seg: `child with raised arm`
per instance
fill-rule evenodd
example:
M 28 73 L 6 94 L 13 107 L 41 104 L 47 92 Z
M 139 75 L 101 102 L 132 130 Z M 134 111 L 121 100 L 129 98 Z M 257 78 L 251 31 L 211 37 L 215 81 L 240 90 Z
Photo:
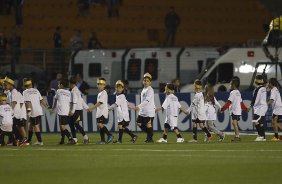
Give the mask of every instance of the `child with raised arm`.
M 118 140 L 117 140 L 112 143 L 118 144 L 122 143 L 123 132 L 125 132 L 131 137 L 131 141 L 134 143 L 135 143 L 137 139 L 137 135 L 135 135 L 126 127 L 129 125 L 130 121 L 128 107 L 128 103 L 124 94 L 124 83 L 120 80 L 118 80 L 115 85 L 116 91 L 116 100 L 114 104 L 113 104 L 109 107 L 109 111 L 115 109 L 117 110 L 117 119 L 118 123 L 119 135 Z
M 166 98 L 162 105 L 162 107 L 156 109 L 156 111 L 158 111 L 162 109 L 165 109 L 166 113 L 166 117 L 164 126 L 164 130 L 162 138 L 161 138 L 155 142 L 163 143 L 167 143 L 167 135 L 169 130 L 173 130 L 175 133 L 177 137 L 177 143 L 181 143 L 184 142 L 184 138 L 181 135 L 177 126 L 178 125 L 178 121 L 179 109 L 182 113 L 183 112 L 188 115 L 188 113 L 180 104 L 177 97 L 174 95 L 175 87 L 173 84 L 167 84 L 165 88 Z
M 104 124 L 108 123 L 107 122 L 108 116 L 108 95 L 105 89 L 106 85 L 106 79 L 102 78 L 98 78 L 100 79 L 97 79 L 97 88 L 98 86 L 99 93 L 97 97 L 97 101 L 95 105 L 88 110 L 92 111 L 97 108 L 96 117 L 97 125 L 99 129 L 100 133 L 101 141 L 97 142 L 97 144 L 102 144 L 111 143 L 113 139 L 113 135 L 112 135 Z M 105 140 L 105 134 L 107 134 L 108 138 L 106 142 Z
M 237 141 L 241 141 L 239 129 L 238 125 L 238 121 L 240 121 L 240 117 L 242 112 L 242 110 L 247 111 L 249 111 L 245 105 L 242 100 L 240 91 L 238 89 L 240 85 L 240 80 L 237 78 L 233 78 L 231 81 L 230 85 L 230 89 L 231 91 L 228 99 L 220 111 L 222 112 L 229 108 L 230 114 L 232 120 L 232 124 L 234 128 L 235 133 L 235 137 L 232 139 L 230 140 L 235 142 Z
M 268 88 L 271 89 L 271 93 L 270 97 L 268 101 L 268 105 L 272 105 L 272 122 L 274 133 L 274 137 L 270 140 L 273 141 L 278 141 L 280 140 L 278 136 L 278 126 L 279 128 L 278 120 L 282 118 L 282 107 L 281 96 L 279 90 L 281 87 L 279 83 L 276 78 L 270 78 L 268 82 Z

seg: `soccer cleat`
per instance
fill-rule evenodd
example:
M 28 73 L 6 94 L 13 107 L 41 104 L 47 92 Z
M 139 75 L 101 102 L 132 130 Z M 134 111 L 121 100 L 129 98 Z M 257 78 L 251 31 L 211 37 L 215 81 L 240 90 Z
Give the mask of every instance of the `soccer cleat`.
M 131 140 L 132 143 L 135 143 L 137 141 L 138 137 L 136 134 Z
M 274 137 L 270 140 L 276 142 L 281 140 L 275 137 Z
M 147 139 L 143 142 L 148 143 L 153 143 L 155 142 L 151 139 Z
M 175 142 L 180 143 L 184 142 L 184 138 L 177 138 L 177 141 Z
M 58 144 L 61 145 L 65 144 L 65 142 L 61 140 Z
M 264 137 L 260 136 L 259 136 L 253 141 L 260 142 L 266 141 L 266 139 Z
M 74 139 L 70 139 L 68 142 L 68 144 L 74 145 L 78 144 Z
M 197 140 L 193 139 L 186 142 L 190 143 L 197 143 Z
M 99 141 L 95 144 L 106 144 L 106 142 L 104 141 Z
M 109 135 L 107 141 L 108 144 L 112 142 L 114 137 L 113 135 Z
M 239 137 L 233 137 L 235 138 L 231 139 L 231 142 L 240 142 L 241 140 L 241 138 Z
M 85 139 L 83 140 L 83 144 L 89 144 L 89 140 L 90 142 L 89 137 L 88 139 Z
M 122 144 L 122 141 L 118 140 L 113 141 L 113 144 Z
M 225 134 L 223 133 L 222 137 L 221 135 L 219 141 L 222 142 L 225 138 Z
M 167 143 L 167 139 L 161 138 L 155 142 L 162 143 Z
M 44 145 L 43 142 L 37 142 L 39 141 L 36 142 L 32 145 L 36 145 L 43 146 Z
M 205 142 L 210 142 L 212 139 L 212 135 L 209 137 L 207 137 L 207 141 Z

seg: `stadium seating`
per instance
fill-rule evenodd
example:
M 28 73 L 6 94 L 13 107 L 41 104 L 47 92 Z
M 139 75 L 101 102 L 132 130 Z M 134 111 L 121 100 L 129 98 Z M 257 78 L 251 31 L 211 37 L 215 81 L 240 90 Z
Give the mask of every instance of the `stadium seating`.
M 107 9 L 105 5 L 100 5 L 90 6 L 89 16 L 83 17 L 78 17 L 78 13 L 77 0 L 50 0 L 46 1 L 30 0 L 25 2 L 23 11 L 24 17 L 24 26 L 19 31 L 22 36 L 22 47 L 27 48 L 53 48 L 52 35 L 56 26 L 62 26 L 62 34 L 65 47 L 69 47 L 69 40 L 73 33 L 73 29 L 81 29 L 84 41 L 87 43 L 90 31 L 95 31 L 103 45 L 108 48 L 142 47 L 161 46 L 165 36 L 164 21 L 164 17 L 168 10 L 169 6 L 173 5 L 181 18 L 181 25 L 177 33 L 176 42 L 176 46 L 198 46 L 241 45 L 250 39 L 255 40 L 261 40 L 264 36 L 262 25 L 269 22 L 274 16 L 263 7 L 259 0 L 239 0 L 235 1 L 217 0 L 177 0 L 173 1 L 165 0 L 144 1 L 136 0 L 123 0 L 123 4 L 120 8 L 120 18 L 107 18 Z M 0 16 L 1 25 L 0 30 L 6 33 L 11 33 L 14 28 L 14 18 L 12 14 L 9 16 Z

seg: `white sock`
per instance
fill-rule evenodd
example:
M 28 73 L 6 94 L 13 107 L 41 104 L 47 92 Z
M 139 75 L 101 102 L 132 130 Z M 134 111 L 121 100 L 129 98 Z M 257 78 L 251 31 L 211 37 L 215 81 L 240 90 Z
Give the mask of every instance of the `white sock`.
M 76 143 L 78 141 L 77 138 L 73 138 L 73 139 Z
M 88 138 L 88 136 L 86 135 L 84 135 L 84 139 L 87 140 Z

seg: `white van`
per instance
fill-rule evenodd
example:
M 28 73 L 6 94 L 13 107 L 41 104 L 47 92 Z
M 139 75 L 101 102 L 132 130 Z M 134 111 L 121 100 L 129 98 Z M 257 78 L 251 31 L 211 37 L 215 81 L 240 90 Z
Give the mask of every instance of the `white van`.
M 142 89 L 142 82 L 144 73 L 149 72 L 153 78 L 152 85 L 156 90 L 160 88 L 160 84 L 170 82 L 177 77 L 183 82 L 191 82 L 200 71 L 207 65 L 214 62 L 214 61 L 219 55 L 215 48 L 137 48 L 135 49 L 116 49 L 85 50 L 79 51 L 74 60 L 74 65 L 70 67 L 69 71 L 72 74 L 80 73 L 85 81 L 89 84 L 92 89 L 96 87 L 96 79 L 102 77 L 106 79 L 109 85 L 113 88 L 116 81 L 120 79 L 127 80 L 131 89 L 131 92 L 137 92 Z
M 262 48 L 234 48 L 229 50 L 226 54 L 222 55 L 219 59 L 214 62 L 216 63 L 210 65 L 200 73 L 196 78 L 203 81 L 203 82 L 207 82 L 215 85 L 215 91 L 227 91 L 229 88 L 229 84 L 233 76 L 238 76 L 241 80 L 240 89 L 243 90 L 249 88 L 255 69 L 256 64 L 263 62 L 272 63 L 265 55 Z M 281 66 L 277 67 L 273 65 L 264 65 L 266 64 L 258 66 L 257 73 L 262 73 L 264 70 L 268 78 L 275 77 L 279 80 L 281 80 Z M 193 84 L 187 84 L 181 88 L 181 92 L 193 92 Z
M 122 70 L 121 65 L 122 56 L 125 52 L 125 50 L 119 49 L 114 49 L 108 50 L 100 49 L 98 50 L 83 50 L 78 52 L 74 60 L 74 65 L 69 67 L 69 70 L 72 75 L 74 75 L 78 73 L 82 74 L 83 79 L 93 88 L 97 86 L 96 82 L 98 78 L 102 77 L 105 78 L 110 86 L 115 84 L 116 80 L 117 80 L 121 79 L 122 73 L 121 75 Z

